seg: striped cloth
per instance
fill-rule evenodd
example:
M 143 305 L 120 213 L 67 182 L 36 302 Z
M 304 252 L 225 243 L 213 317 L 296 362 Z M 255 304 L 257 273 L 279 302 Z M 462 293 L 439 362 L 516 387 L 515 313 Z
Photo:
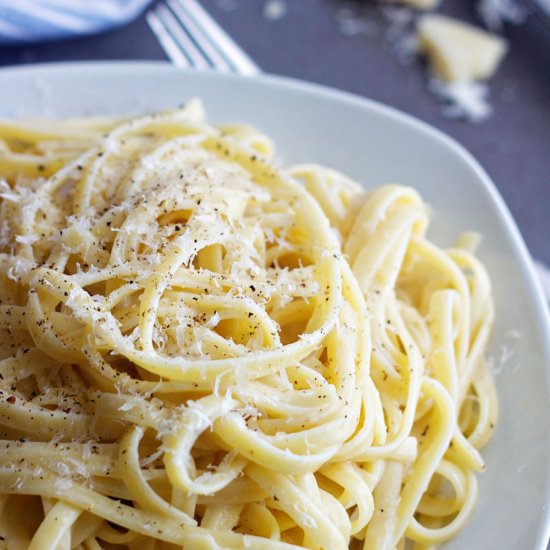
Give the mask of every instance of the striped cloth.
M 151 0 L 0 0 L 0 44 L 4 45 L 72 37 L 85 34 L 89 34 L 105 30 L 109 28 L 127 23 L 139 15 Z

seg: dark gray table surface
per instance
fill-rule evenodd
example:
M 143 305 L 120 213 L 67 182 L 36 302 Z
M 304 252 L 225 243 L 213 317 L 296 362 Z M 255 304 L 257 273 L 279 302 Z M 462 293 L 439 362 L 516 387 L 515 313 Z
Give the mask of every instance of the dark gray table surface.
M 534 257 L 550 263 L 550 126 L 550 27 L 534 16 L 521 26 L 505 28 L 511 49 L 490 85 L 494 115 L 485 122 L 474 124 L 443 118 L 440 105 L 425 89 L 425 68 L 420 60 L 404 66 L 397 61 L 385 36 L 387 25 L 377 5 L 368 1 L 352 3 L 339 0 L 285 0 L 289 12 L 277 21 L 266 20 L 262 14 L 263 0 L 203 0 L 203 4 L 230 34 L 266 72 L 289 76 L 333 86 L 380 101 L 412 114 L 450 134 L 471 151 L 492 177 L 512 212 Z M 0 66 L 30 63 L 75 60 L 139 59 L 160 60 L 167 59 L 142 16 L 128 26 L 93 36 L 33 46 L 0 47 Z M 337 19 L 338 11 L 349 5 L 363 12 L 373 24 L 369 34 L 346 35 L 341 32 Z M 443 0 L 440 11 L 471 21 L 476 21 L 473 1 Z M 226 9 L 231 2 L 234 9 Z

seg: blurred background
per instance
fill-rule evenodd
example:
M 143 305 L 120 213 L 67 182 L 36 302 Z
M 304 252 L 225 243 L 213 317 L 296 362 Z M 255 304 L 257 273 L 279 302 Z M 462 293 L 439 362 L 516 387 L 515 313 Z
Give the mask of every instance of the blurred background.
M 435 10 L 483 28 L 488 24 L 507 40 L 509 49 L 497 71 L 482 91 L 492 111 L 485 119 L 477 122 L 450 115 L 448 105 L 429 89 L 429 72 L 424 57 L 415 54 L 414 25 L 421 12 L 385 2 L 336 0 L 202 0 L 200 4 L 264 72 L 287 76 L 328 85 L 380 101 L 420 118 L 456 138 L 480 161 L 498 187 L 514 216 L 535 259 L 550 265 L 550 15 L 524 0 L 512 5 L 510 0 L 485 0 L 485 19 L 480 14 L 480 2 L 476 0 L 442 0 Z M 151 10 L 165 7 L 162 2 L 142 0 L 101 0 L 87 3 L 86 24 L 66 32 L 73 36 L 61 39 L 64 19 L 51 21 L 50 15 L 32 11 L 33 0 L 21 0 L 22 9 L 29 5 L 33 21 L 30 30 L 14 29 L 15 23 L 22 25 L 21 14 L 13 15 L 14 0 L 0 0 L 0 33 L 5 39 L 0 48 L 0 66 L 48 62 L 95 60 L 170 60 L 151 28 Z M 102 12 L 103 19 L 91 12 L 93 5 Z

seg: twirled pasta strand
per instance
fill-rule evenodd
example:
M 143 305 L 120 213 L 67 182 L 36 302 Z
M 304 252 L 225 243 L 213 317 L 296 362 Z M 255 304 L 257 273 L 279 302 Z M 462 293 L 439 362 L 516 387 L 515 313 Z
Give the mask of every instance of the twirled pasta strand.
M 335 171 L 313 164 L 278 169 L 269 137 L 245 126 L 212 127 L 204 122 L 201 104 L 193 101 L 183 109 L 136 118 L 0 124 L 0 535 L 8 548 L 150 548 L 367 549 L 402 548 L 406 540 L 422 548 L 453 538 L 473 513 L 477 492 L 476 473 L 485 468 L 478 449 L 489 440 L 497 415 L 496 393 L 483 359 L 493 318 L 490 282 L 481 264 L 467 248 L 440 249 L 425 238 L 429 216 L 418 193 L 395 183 L 369 191 Z

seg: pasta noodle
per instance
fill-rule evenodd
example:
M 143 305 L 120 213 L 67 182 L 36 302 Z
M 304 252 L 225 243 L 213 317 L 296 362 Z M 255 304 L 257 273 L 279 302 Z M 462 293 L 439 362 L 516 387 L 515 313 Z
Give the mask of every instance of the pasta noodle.
M 6 549 L 100 549 L 356 549 L 431 548 L 455 536 L 473 513 L 477 491 L 476 474 L 485 468 L 479 450 L 491 436 L 497 413 L 496 393 L 483 358 L 493 316 L 490 281 L 470 248 L 475 239 L 465 236 L 456 247 L 443 250 L 426 239 L 427 211 L 416 190 L 394 184 L 367 191 L 338 172 L 317 165 L 277 166 L 270 138 L 247 126 L 212 127 L 204 122 L 201 103 L 193 101 L 182 108 L 133 119 L 100 118 L 0 123 L 0 535 Z

